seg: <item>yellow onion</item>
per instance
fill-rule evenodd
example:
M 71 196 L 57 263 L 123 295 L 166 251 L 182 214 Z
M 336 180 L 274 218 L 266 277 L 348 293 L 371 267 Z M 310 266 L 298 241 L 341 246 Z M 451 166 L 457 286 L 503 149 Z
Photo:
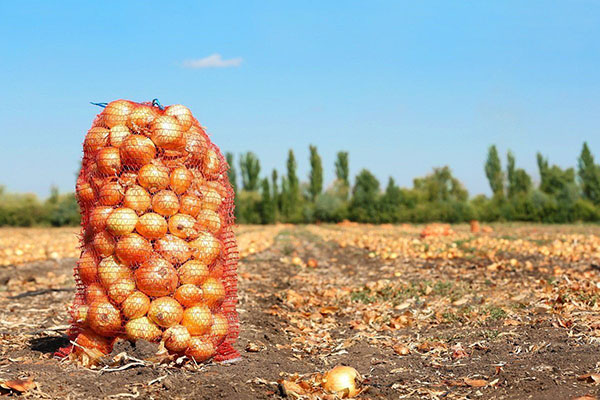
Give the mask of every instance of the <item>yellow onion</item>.
M 126 137 L 130 135 L 130 131 L 126 126 L 122 125 L 116 125 L 111 128 L 109 136 L 110 144 L 112 146 L 118 148 L 121 146 Z
M 115 175 L 119 172 L 121 168 L 121 164 L 119 152 L 118 148 L 112 147 L 105 147 L 97 152 L 96 159 L 98 170 L 101 174 L 110 176 Z
M 146 295 L 140 291 L 134 291 L 122 302 L 121 307 L 121 311 L 124 317 L 129 319 L 133 319 L 145 316 L 150 306 L 150 300 L 147 295 Z
M 185 150 L 186 150 L 189 156 L 188 161 L 189 165 L 197 166 L 201 164 L 205 153 L 207 148 L 207 142 L 200 128 L 192 125 L 190 129 L 184 133 Z
M 201 287 L 203 292 L 204 300 L 205 304 L 211 307 L 219 305 L 225 298 L 225 289 L 222 283 L 218 280 L 209 276 L 204 282 Z
M 128 265 L 137 264 L 147 259 L 153 252 L 152 245 L 145 239 L 141 236 L 135 233 L 131 233 L 121 237 L 117 243 L 115 251 L 116 256 L 123 262 Z
M 108 298 L 104 289 L 100 283 L 95 282 L 89 285 L 85 290 L 85 298 L 87 305 L 97 301 L 101 301 L 108 302 Z
M 104 205 L 110 206 L 119 204 L 123 200 L 124 191 L 122 187 L 118 181 L 106 180 L 100 187 L 98 194 L 99 204 Z
M 183 284 L 177 288 L 173 296 L 179 303 L 185 307 L 190 307 L 199 304 L 203 302 L 203 292 L 199 287 L 194 284 Z
M 95 195 L 94 190 L 91 185 L 87 181 L 78 183 L 76 188 L 77 198 L 81 204 L 85 204 L 92 203 L 95 199 Z
M 165 236 L 167 232 L 168 227 L 165 218 L 158 214 L 150 212 L 142 215 L 137 222 L 136 231 L 140 234 L 147 239 L 159 239 Z
M 223 277 L 225 270 L 225 266 L 223 262 L 219 261 L 209 269 L 209 276 L 214 278 L 216 279 L 220 279 Z
M 179 279 L 182 284 L 186 284 L 201 285 L 208 276 L 209 272 L 207 266 L 198 260 L 189 260 L 178 269 Z
M 146 211 L 151 205 L 151 198 L 148 192 L 142 187 L 138 185 L 134 185 L 127 189 L 123 201 L 123 205 L 128 208 L 132 209 L 138 213 L 142 213 Z
M 111 300 L 117 304 L 121 304 L 130 295 L 134 292 L 136 288 L 135 281 L 131 277 L 119 279 L 109 286 L 108 291 L 108 295 Z
M 113 210 L 113 208 L 109 206 L 98 206 L 93 208 L 90 214 L 89 222 L 91 227 L 94 232 L 99 232 L 105 229 L 106 227 L 107 220 Z
M 154 257 L 141 264 L 139 268 L 135 272 L 135 278 L 138 289 L 147 295 L 153 297 L 160 297 L 172 294 L 177 286 L 178 282 L 177 272 L 169 262 L 159 257 Z
M 105 231 L 101 231 L 94 235 L 92 244 L 94 249 L 97 254 L 103 257 L 107 257 L 113 254 L 115 250 L 115 242 L 113 237 L 109 233 Z
M 203 183 L 205 184 L 204 185 L 214 190 L 220 195 L 222 199 L 227 198 L 230 193 L 227 189 L 221 182 L 217 181 L 207 181 Z
M 203 166 L 202 170 L 204 175 L 208 177 L 216 177 L 220 172 L 221 164 L 220 166 L 220 161 L 219 157 L 214 149 L 210 148 L 206 152 L 203 159 Z
M 175 193 L 169 190 L 162 190 L 154 195 L 152 199 L 152 207 L 154 211 L 164 216 L 170 216 L 174 215 L 178 212 L 179 208 L 179 200 Z
M 185 144 L 183 136 L 183 130 L 178 120 L 170 116 L 160 116 L 153 121 L 150 125 L 151 132 L 150 137 L 155 144 L 155 145 L 164 149 L 173 150 L 178 150 L 184 148 Z
M 170 179 L 170 187 L 175 193 L 180 195 L 186 192 L 190 186 L 192 182 L 193 177 L 191 172 L 186 168 L 182 166 L 176 168 L 171 172 Z
M 338 394 L 341 394 L 345 397 L 354 397 L 361 391 L 357 386 L 357 380 L 361 380 L 359 373 L 354 368 L 345 366 L 337 366 L 326 373 L 323 377 L 323 386 L 327 391 Z
M 195 218 L 203 207 L 202 201 L 197 197 L 193 195 L 187 194 L 180 197 L 180 212 L 184 214 L 190 215 Z
M 81 305 L 74 309 L 72 313 L 73 323 L 78 325 L 79 326 L 83 326 L 87 325 L 87 315 L 89 308 L 89 306 L 85 305 Z
M 172 352 L 176 353 L 185 351 L 187 349 L 191 336 L 185 327 L 181 325 L 174 325 L 166 330 L 163 334 L 163 339 L 165 348 Z
M 161 297 L 152 301 L 148 312 L 148 316 L 153 322 L 162 327 L 167 328 L 177 324 L 181 321 L 183 314 L 183 307 L 174 299 L 170 297 Z
M 124 100 L 115 100 L 117 101 L 110 102 L 105 108 L 102 114 L 104 119 L 104 123 L 110 128 L 117 125 L 125 125 L 127 122 L 129 114 L 134 110 L 134 106 L 131 102 Z
M 209 232 L 200 232 L 199 237 L 188 243 L 192 249 L 194 258 L 202 262 L 207 265 L 210 265 L 218 256 L 221 250 L 221 244 L 219 240 Z
M 192 125 L 193 121 L 193 116 L 191 112 L 188 108 L 184 106 L 179 104 L 175 104 L 167 107 L 163 113 L 168 116 L 175 117 L 179 122 L 183 131 L 187 131 Z
M 169 185 L 169 178 L 168 169 L 162 165 L 158 165 L 154 163 L 150 163 L 143 166 L 140 170 L 138 174 L 138 181 L 141 186 L 147 189 L 150 193 L 154 193 L 164 189 Z
M 187 329 L 192 336 L 203 335 L 209 331 L 213 321 L 213 318 L 209 308 L 204 305 L 198 305 L 186 309 L 183 314 L 183 317 L 180 324 L 187 328 Z
M 136 318 L 129 321 L 125 324 L 125 330 L 127 337 L 131 340 L 140 340 L 155 341 L 159 340 L 162 335 L 162 331 L 158 327 L 158 326 L 151 321 L 146 317 L 139 317 L 141 318 Z
M 170 233 L 180 238 L 185 239 L 191 239 L 197 237 L 199 232 L 195 227 L 196 223 L 196 219 L 189 215 L 185 214 L 176 214 L 169 218 L 168 227 Z
M 105 128 L 99 127 L 92 127 L 88 132 L 84 140 L 84 151 L 87 153 L 94 153 L 100 149 L 107 146 L 109 143 L 109 130 Z
M 129 208 L 125 207 L 121 207 L 114 210 L 110 215 L 107 220 L 106 225 L 108 231 L 112 234 L 118 236 L 124 235 L 133 232 L 138 222 L 138 217 L 135 211 Z
M 188 243 L 184 240 L 175 236 L 167 234 L 162 238 L 157 240 L 154 247 L 157 252 L 168 261 L 173 264 L 180 264 L 188 260 L 192 253 Z
M 98 277 L 101 284 L 106 288 L 108 288 L 117 281 L 123 278 L 131 278 L 132 274 L 130 269 L 126 266 L 121 264 L 116 260 L 114 256 L 110 256 L 103 259 L 98 265 Z
M 205 185 L 201 185 L 200 189 L 202 196 L 202 208 L 216 212 L 222 203 L 223 199 L 219 193 L 214 189 Z
M 79 333 L 77 337 L 74 341 L 78 346 L 74 346 L 74 350 L 77 354 L 81 354 L 85 351 L 82 348 L 89 350 L 95 350 L 99 351 L 101 355 L 109 354 L 112 350 L 112 341 L 105 337 L 101 336 L 89 329 L 85 329 Z
M 83 284 L 88 285 L 98 280 L 97 274 L 98 270 L 96 258 L 91 250 L 87 249 L 82 252 L 82 253 L 80 258 L 77 263 L 77 269 L 78 275 L 80 279 Z
M 229 328 L 229 324 L 227 318 L 222 314 L 214 314 L 213 317 L 213 324 L 212 324 L 209 336 L 217 343 L 221 342 L 225 338 L 228 333 Z
M 121 327 L 121 317 L 118 309 L 109 302 L 100 301 L 96 301 L 89 306 L 88 315 L 87 317 L 89 325 L 95 332 L 103 336 L 112 336 L 118 333 Z
M 127 172 L 122 172 L 118 179 L 119 183 L 124 187 L 128 188 L 133 186 L 136 184 L 137 180 L 137 173 L 133 171 L 125 171 Z
M 197 225 L 198 229 L 203 229 L 208 231 L 212 233 L 217 233 L 221 228 L 222 223 L 219 214 L 214 211 L 208 209 L 204 209 L 199 212 L 197 219 Z
M 126 137 L 119 148 L 120 152 L 120 156 L 123 164 L 139 167 L 148 163 L 156 156 L 156 148 L 153 142 L 145 136 L 132 134 Z
M 159 115 L 154 107 L 143 105 L 138 105 L 129 116 L 127 124 L 132 130 L 140 132 L 141 131 L 148 127 L 148 125 Z
M 185 351 L 185 355 L 197 362 L 202 362 L 207 360 L 214 356 L 216 350 L 214 345 L 211 340 L 207 337 L 199 336 L 192 336 L 189 341 L 187 350 Z

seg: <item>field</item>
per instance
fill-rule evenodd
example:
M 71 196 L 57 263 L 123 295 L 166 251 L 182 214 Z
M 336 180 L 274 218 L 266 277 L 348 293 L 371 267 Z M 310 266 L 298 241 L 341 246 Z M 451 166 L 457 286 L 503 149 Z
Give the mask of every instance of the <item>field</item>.
M 238 346 L 243 358 L 235 363 L 202 366 L 157 364 L 145 361 L 153 346 L 120 346 L 132 359 L 90 370 L 52 357 L 55 350 L 69 343 L 64 335 L 69 320 L 66 309 L 74 293 L 73 271 L 77 229 L 0 229 L 0 388 L 0 394 L 33 398 L 102 399 L 218 399 L 336 398 L 323 392 L 319 385 L 320 374 L 338 364 L 350 365 L 362 373 L 364 390 L 359 399 L 596 399 L 600 394 L 600 313 L 600 227 L 588 225 L 493 225 L 490 233 L 472 234 L 467 225 L 456 225 L 448 235 L 421 238 L 422 225 L 378 226 L 348 224 L 299 226 L 240 226 L 237 231 L 242 258 L 239 267 L 239 312 L 242 330 Z M 14 379 L 25 381 L 15 386 Z

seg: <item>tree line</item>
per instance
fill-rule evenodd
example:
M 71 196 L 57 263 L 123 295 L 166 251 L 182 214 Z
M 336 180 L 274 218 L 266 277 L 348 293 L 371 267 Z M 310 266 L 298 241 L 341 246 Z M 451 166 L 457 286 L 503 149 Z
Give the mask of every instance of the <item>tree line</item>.
M 436 168 L 428 175 L 414 179 L 412 188 L 400 188 L 390 176 L 384 189 L 377 178 L 368 169 L 362 169 L 351 182 L 349 171 L 349 152 L 338 151 L 334 165 L 335 179 L 331 185 L 324 187 L 322 160 L 316 146 L 310 146 L 308 181 L 300 181 L 297 172 L 297 162 L 293 151 L 289 150 L 284 173 L 280 175 L 276 169 L 262 176 L 260 161 L 254 153 L 247 152 L 236 158 L 231 152 L 225 155 L 230 166 L 229 179 L 236 193 L 236 217 L 238 223 L 267 224 L 279 222 L 298 223 L 353 221 L 369 223 L 398 223 L 403 222 L 420 223 L 437 221 L 455 223 L 477 219 L 483 221 L 522 221 L 560 223 L 583 221 L 600 221 L 600 165 L 596 164 L 588 145 L 584 143 L 575 168 L 564 169 L 556 165 L 550 165 L 549 160 L 538 153 L 537 159 L 540 181 L 536 186 L 530 176 L 523 168 L 518 168 L 512 151 L 507 153 L 505 169 L 495 145 L 490 146 L 484 168 L 493 196 L 478 195 L 471 198 L 464 186 L 452 173 L 448 166 Z M 54 187 L 50 197 L 42 202 L 35 195 L 7 193 L 0 185 L 0 226 L 75 225 L 79 224 L 79 212 L 73 193 L 60 195 Z

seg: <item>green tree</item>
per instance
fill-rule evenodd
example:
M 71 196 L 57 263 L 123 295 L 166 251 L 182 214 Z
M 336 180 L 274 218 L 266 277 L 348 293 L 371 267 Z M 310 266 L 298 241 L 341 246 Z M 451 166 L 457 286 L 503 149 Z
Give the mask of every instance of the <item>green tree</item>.
M 310 164 L 311 168 L 309 178 L 310 186 L 309 190 L 311 200 L 314 201 L 318 195 L 322 192 L 323 186 L 323 173 L 322 162 L 321 158 L 318 153 L 316 146 L 311 145 L 309 146 L 310 154 Z
M 282 183 L 282 194 L 285 198 L 284 204 L 286 206 L 281 208 L 288 222 L 299 222 L 301 219 L 302 209 L 301 204 L 300 187 L 297 172 L 297 165 L 293 151 L 290 148 L 286 165 L 287 169 L 287 175 L 285 181 L 285 189 Z
M 275 210 L 270 187 L 269 180 L 265 177 L 261 182 L 261 197 L 260 210 L 261 222 L 264 224 L 270 224 L 275 222 Z
M 345 195 L 344 199 L 347 199 L 349 192 L 350 183 L 349 180 L 349 156 L 348 152 L 341 151 L 337 153 L 337 157 L 335 163 L 335 168 L 336 180 L 341 183 L 341 187 L 346 189 L 342 194 Z
M 280 201 L 281 196 L 279 191 L 278 182 L 278 173 L 276 169 L 273 169 L 271 176 L 272 196 L 272 200 L 274 205 L 275 213 L 275 221 L 279 221 L 279 214 L 281 207 Z
M 467 191 L 459 180 L 453 176 L 448 166 L 440 168 L 434 168 L 434 172 L 422 178 L 415 178 L 413 181 L 414 190 L 418 192 L 422 201 L 433 202 L 437 201 L 440 202 L 451 201 L 466 202 L 468 195 Z
M 394 223 L 400 221 L 400 214 L 403 202 L 403 196 L 402 191 L 395 183 L 394 179 L 390 177 L 385 191 L 380 200 L 380 210 L 381 222 Z
M 520 194 L 524 194 L 530 192 L 532 188 L 532 182 L 530 177 L 525 170 L 515 168 L 515 159 L 513 153 L 508 150 L 507 157 L 508 198 L 512 198 L 516 195 Z
M 376 177 L 369 171 L 363 168 L 356 177 L 349 209 L 350 216 L 353 220 L 361 222 L 379 222 L 379 217 L 377 207 L 378 200 L 380 195 L 380 184 Z
M 259 185 L 260 163 L 258 159 L 255 154 L 251 152 L 247 152 L 240 157 L 240 166 L 242 178 L 242 186 L 245 191 L 257 191 Z
M 234 157 L 233 153 L 227 151 L 226 155 L 226 159 L 229 166 L 228 172 L 228 178 L 231 185 L 235 193 L 236 191 L 237 193 L 237 173 L 235 167 L 234 161 Z
M 502 198 L 504 194 L 504 178 L 498 153 L 495 144 L 489 147 L 487 159 L 485 165 L 485 172 L 490 186 L 495 197 Z
M 584 197 L 596 205 L 600 205 L 600 165 L 595 164 L 593 156 L 586 142 L 584 142 L 582 150 L 578 160 L 578 174 L 581 184 L 582 192 Z
M 563 169 L 555 165 L 549 166 L 548 160 L 539 153 L 537 153 L 537 161 L 541 180 L 539 190 L 547 195 L 542 206 L 542 220 L 549 222 L 569 222 L 574 220 L 575 216 L 574 209 L 579 197 L 578 189 L 575 180 L 575 171 L 573 168 Z

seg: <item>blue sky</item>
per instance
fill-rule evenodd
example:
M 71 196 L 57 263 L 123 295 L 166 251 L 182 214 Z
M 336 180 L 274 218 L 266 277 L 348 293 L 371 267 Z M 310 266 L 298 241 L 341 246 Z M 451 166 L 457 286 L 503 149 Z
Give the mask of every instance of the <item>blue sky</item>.
M 0 1 L 0 124 L 0 180 L 9 190 L 35 192 L 45 197 L 52 183 L 64 191 L 72 191 L 83 138 L 98 110 L 88 102 L 124 98 L 142 102 L 157 97 L 164 104 L 182 103 L 189 106 L 223 151 L 258 153 L 264 173 L 284 169 L 288 148 L 294 148 L 302 180 L 308 175 L 308 144 L 317 145 L 324 161 L 326 183 L 333 179 L 333 163 L 337 150 L 349 150 L 352 175 L 366 166 L 384 182 L 392 175 L 401 186 L 412 186 L 412 178 L 426 174 L 435 166 L 449 165 L 471 194 L 490 193 L 482 168 L 488 145 L 495 143 L 503 155 L 509 147 L 516 154 L 517 164 L 536 176 L 535 154 L 538 150 L 559 166 L 574 166 L 584 140 L 600 159 L 600 3 L 593 1 L 436 2 L 366 1 L 239 2 L 65 1 L 57 2 Z

